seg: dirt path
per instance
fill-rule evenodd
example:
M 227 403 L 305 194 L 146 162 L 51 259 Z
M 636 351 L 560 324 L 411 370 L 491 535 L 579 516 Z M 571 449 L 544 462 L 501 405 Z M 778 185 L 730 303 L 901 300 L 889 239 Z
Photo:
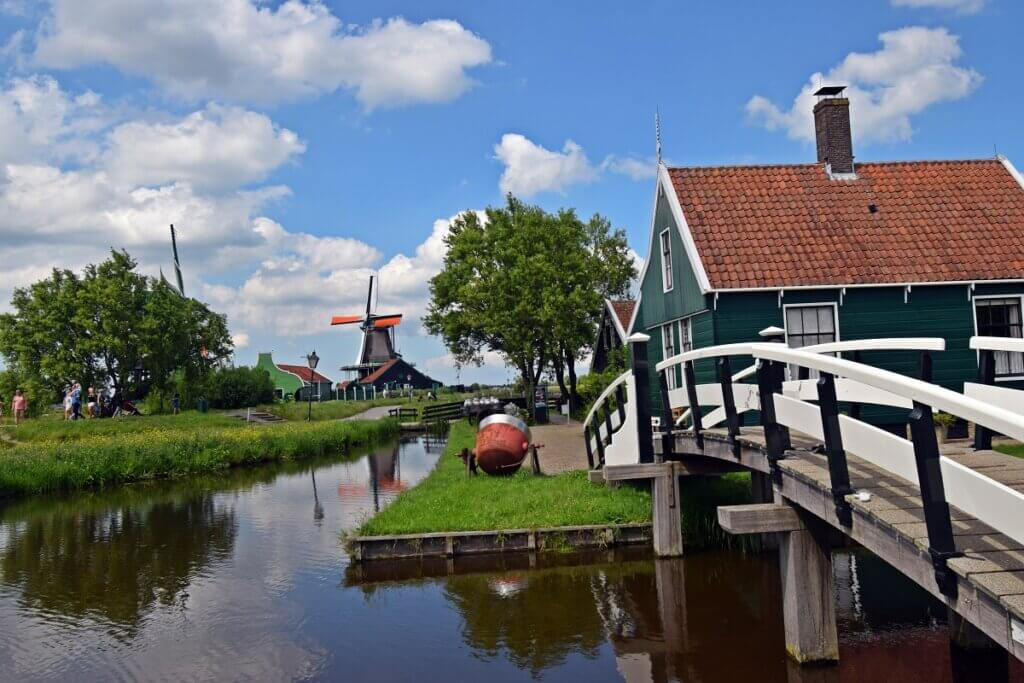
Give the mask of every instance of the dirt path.
M 389 411 L 398 406 L 377 406 L 368 409 L 358 414 L 345 418 L 341 418 L 344 420 L 377 420 L 388 417 Z

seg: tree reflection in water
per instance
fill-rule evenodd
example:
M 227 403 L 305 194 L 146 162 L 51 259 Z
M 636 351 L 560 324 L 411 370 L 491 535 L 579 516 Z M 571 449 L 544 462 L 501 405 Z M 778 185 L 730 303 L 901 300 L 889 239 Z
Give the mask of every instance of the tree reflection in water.
M 238 527 L 233 508 L 214 504 L 213 494 L 207 491 L 171 491 L 156 497 L 150 487 L 142 487 L 146 494 L 135 495 L 127 488 L 112 496 L 81 496 L 37 506 L 31 513 L 17 516 L 4 515 L 5 541 L 0 549 L 0 583 L 20 590 L 20 600 L 25 607 L 66 616 L 94 618 L 108 622 L 116 636 L 130 638 L 144 615 L 156 604 L 171 605 L 187 596 L 188 584 L 208 566 L 231 555 Z

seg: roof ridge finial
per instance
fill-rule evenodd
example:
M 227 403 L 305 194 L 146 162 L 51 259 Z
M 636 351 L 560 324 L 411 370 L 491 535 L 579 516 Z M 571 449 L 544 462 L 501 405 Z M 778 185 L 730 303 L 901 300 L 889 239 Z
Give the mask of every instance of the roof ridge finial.
M 657 157 L 657 161 L 658 165 L 662 164 L 662 113 L 655 105 L 654 112 L 654 152 Z
M 655 119 L 656 129 L 656 152 L 657 162 L 660 166 L 662 162 L 662 150 L 661 131 L 660 110 L 656 105 L 656 115 Z

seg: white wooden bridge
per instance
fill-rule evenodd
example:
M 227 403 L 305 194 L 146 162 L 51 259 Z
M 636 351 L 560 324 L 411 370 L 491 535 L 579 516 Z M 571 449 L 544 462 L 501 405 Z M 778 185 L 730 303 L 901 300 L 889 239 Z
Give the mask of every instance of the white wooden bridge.
M 633 368 L 617 378 L 599 398 L 584 424 L 591 467 L 607 480 L 651 479 L 654 509 L 655 551 L 665 556 L 683 552 L 678 507 L 678 475 L 750 470 L 758 504 L 719 508 L 719 522 L 729 533 L 773 533 L 778 534 L 787 650 L 800 663 L 838 659 L 830 549 L 844 537 L 869 549 L 948 605 L 951 623 L 963 643 L 997 644 L 1024 661 L 1024 461 L 992 450 L 993 433 L 1024 443 L 1024 392 L 994 384 L 995 352 L 1024 352 L 1024 340 L 975 336 L 969 344 L 979 353 L 979 378 L 958 393 L 931 383 L 932 355 L 945 349 L 943 338 L 882 339 L 832 343 L 798 349 L 767 342 L 721 345 L 682 353 L 658 363 L 663 414 L 650 415 L 645 334 L 632 335 Z M 920 377 L 909 377 L 838 356 L 869 357 L 873 351 L 918 354 Z M 894 434 L 859 419 L 865 404 L 907 409 L 907 434 Z M 937 411 L 974 425 L 974 439 L 955 445 L 939 443 L 934 425 Z M 696 384 L 694 362 L 711 360 L 717 367 L 718 383 Z M 733 374 L 732 361 L 753 358 L 755 364 Z M 665 375 L 678 372 L 682 381 L 669 384 Z

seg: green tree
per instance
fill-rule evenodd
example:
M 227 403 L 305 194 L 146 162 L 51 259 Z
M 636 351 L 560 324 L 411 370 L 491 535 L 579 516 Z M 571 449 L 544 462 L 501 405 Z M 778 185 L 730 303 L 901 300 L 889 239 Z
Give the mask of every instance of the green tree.
M 431 282 L 431 301 L 424 322 L 429 333 L 440 335 L 458 363 L 480 362 L 484 350 L 498 352 L 520 375 L 527 396 L 532 396 L 543 370 L 550 365 L 564 395 L 569 396 L 573 410 L 579 405 L 574 364 L 585 355 L 595 337 L 604 297 L 625 295 L 635 274 L 623 231 L 613 229 L 607 220 L 598 215 L 583 223 L 571 209 L 552 215 L 509 196 L 505 207 L 486 209 L 484 221 L 475 213 L 465 213 L 455 220 L 446 239 L 447 252 L 442 270 Z
M 549 331 L 545 329 L 542 289 L 556 266 L 551 256 L 557 247 L 548 216 L 539 208 L 526 205 L 509 195 L 505 208 L 487 208 L 484 221 L 477 213 L 467 212 L 456 218 L 445 240 L 447 251 L 442 270 L 430 282 L 431 300 L 423 323 L 430 333 L 441 336 L 458 363 L 480 363 L 485 350 L 497 352 L 520 373 L 528 397 L 532 396 L 541 374 L 550 359 Z
M 636 273 L 624 232 L 613 228 L 608 220 L 596 214 L 586 223 L 582 222 L 572 210 L 563 210 L 551 221 L 560 247 L 553 256 L 558 264 L 552 271 L 552 280 L 545 289 L 545 312 L 552 338 L 551 366 L 563 396 L 568 396 L 571 410 L 576 411 L 580 404 L 575 365 L 591 348 L 596 336 L 605 299 L 626 296 Z
M 135 261 L 125 252 L 114 250 L 104 263 L 87 265 L 80 277 L 67 270 L 54 270 L 50 277 L 25 288 L 16 289 L 12 298 L 13 313 L 0 315 L 0 352 L 12 374 L 39 394 L 29 394 L 33 403 L 53 401 L 70 382 L 77 380 L 86 385 L 112 385 L 116 390 L 134 393 L 153 388 L 166 392 L 177 370 L 190 377 L 200 377 L 232 351 L 225 318 L 194 299 L 185 299 L 164 283 L 137 273 Z

